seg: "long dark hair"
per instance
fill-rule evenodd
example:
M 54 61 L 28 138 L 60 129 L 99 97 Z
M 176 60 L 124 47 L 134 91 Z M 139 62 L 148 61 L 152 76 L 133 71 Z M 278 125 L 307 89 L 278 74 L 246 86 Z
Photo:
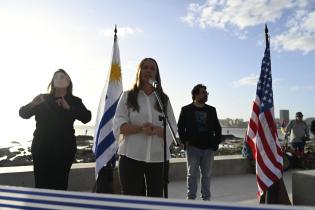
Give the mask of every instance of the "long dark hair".
M 54 81 L 53 83 L 55 75 L 60 72 L 66 75 L 69 79 L 69 86 L 67 88 L 67 93 L 68 95 L 72 95 L 73 85 L 70 77 L 66 71 L 62 69 L 58 69 L 53 75 L 53 76 L 50 83 L 48 84 L 48 88 L 47 88 L 50 94 L 54 95 L 56 90 L 56 88 L 54 86 Z
M 138 94 L 142 84 L 141 85 L 140 73 L 141 75 L 141 70 L 145 61 L 149 60 L 154 62 L 156 66 L 156 71 L 155 82 L 156 80 L 158 84 L 157 88 L 157 92 L 159 96 L 161 99 L 162 103 L 167 110 L 166 105 L 168 101 L 168 96 L 164 93 L 161 84 L 161 80 L 158 65 L 156 61 L 152 58 L 144 58 L 140 63 L 138 67 L 136 75 L 136 79 L 132 89 L 130 91 L 129 89 L 127 100 L 127 107 L 137 111 L 139 112 L 140 108 L 137 100 Z M 157 101 L 156 101 L 155 105 L 155 109 L 159 111 L 160 112 L 162 111 Z

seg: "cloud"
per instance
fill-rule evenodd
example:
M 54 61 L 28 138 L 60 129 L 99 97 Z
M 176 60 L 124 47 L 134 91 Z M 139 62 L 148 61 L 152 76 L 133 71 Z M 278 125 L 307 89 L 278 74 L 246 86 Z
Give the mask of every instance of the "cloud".
M 276 50 L 280 51 L 302 51 L 305 55 L 315 49 L 315 11 L 309 13 L 304 10 L 299 10 L 295 12 L 293 17 L 288 21 L 286 26 L 287 30 L 276 36 L 273 38 L 272 43 L 275 47 Z
M 232 26 L 242 30 L 246 28 L 267 22 L 273 22 L 281 17 L 285 9 L 294 7 L 293 0 L 253 0 L 249 1 L 237 0 L 208 0 L 203 5 L 195 4 L 190 4 L 188 7 L 188 11 L 185 17 L 181 17 L 183 21 L 191 25 L 199 25 L 201 28 L 210 27 L 225 29 Z
M 141 28 L 135 27 L 130 27 L 126 26 L 128 27 L 117 27 L 117 35 L 121 38 L 125 38 L 125 37 L 134 35 L 138 33 L 142 33 L 143 32 Z M 113 36 L 114 32 L 113 28 L 105 28 L 107 29 L 102 29 L 101 28 L 100 33 L 104 35 L 104 36 L 111 37 Z
M 188 5 L 186 16 L 180 18 L 191 27 L 196 26 L 204 29 L 208 27 L 220 29 L 232 33 L 240 39 L 246 39 L 248 34 L 248 30 L 253 27 L 270 22 L 278 23 L 277 28 L 281 29 L 284 28 L 284 30 L 272 38 L 272 43 L 277 51 L 302 51 L 305 55 L 315 49 L 315 14 L 314 7 L 311 0 L 234 0 L 209 0 L 202 4 L 193 3 Z
M 253 75 L 252 73 L 252 75 L 245 77 L 242 78 L 237 81 L 234 81 L 233 83 L 235 87 L 244 86 L 249 86 L 247 85 L 251 86 L 256 85 L 259 78 L 259 75 Z
M 259 75 L 250 74 L 252 75 L 248 76 L 242 78 L 237 81 L 234 81 L 233 84 L 235 87 L 246 86 L 250 86 L 257 85 L 258 79 L 259 79 Z M 283 80 L 279 78 L 278 78 L 274 78 L 273 81 L 273 85 L 277 85 Z
M 292 91 L 296 91 L 294 92 L 301 91 L 314 91 L 315 90 L 315 86 L 294 86 L 290 88 L 291 90 Z

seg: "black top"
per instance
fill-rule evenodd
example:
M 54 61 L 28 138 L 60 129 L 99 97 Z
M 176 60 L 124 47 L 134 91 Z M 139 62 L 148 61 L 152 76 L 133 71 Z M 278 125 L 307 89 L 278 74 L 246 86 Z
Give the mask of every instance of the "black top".
M 219 122 L 215 108 L 206 104 L 204 107 L 197 107 L 192 103 L 188 105 L 183 107 L 182 107 L 178 123 L 178 130 L 180 138 L 183 143 L 187 145 L 194 146 L 200 149 L 210 149 L 217 150 L 219 144 L 221 140 L 221 134 L 222 130 Z
M 71 109 L 67 110 L 57 105 L 56 100 L 57 98 L 50 94 L 43 94 L 44 102 L 36 106 L 32 107 L 30 103 L 20 108 L 19 114 L 22 118 L 27 119 L 35 115 L 36 124 L 36 128 L 34 132 L 34 138 L 32 144 L 32 153 L 36 152 L 40 150 L 49 153 L 61 152 L 68 153 L 76 153 L 76 139 L 74 134 L 75 132 L 73 124 L 76 119 L 81 121 L 83 123 L 88 123 L 91 119 L 91 112 L 87 110 L 83 103 L 81 99 L 72 95 L 67 95 L 64 97 Z
M 311 123 L 311 129 L 310 129 L 313 134 L 315 135 L 315 121 L 314 119 Z

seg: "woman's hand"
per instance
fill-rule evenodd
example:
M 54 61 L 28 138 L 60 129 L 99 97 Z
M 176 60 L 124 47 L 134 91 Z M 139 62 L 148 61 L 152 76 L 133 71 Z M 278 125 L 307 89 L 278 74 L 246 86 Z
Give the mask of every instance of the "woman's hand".
M 59 106 L 60 106 L 65 109 L 68 110 L 70 109 L 70 105 L 68 103 L 64 98 L 65 97 L 60 97 L 62 98 L 58 98 L 56 101 L 56 102 L 58 105 Z
M 146 135 L 151 136 L 155 135 L 160 137 L 163 138 L 163 128 L 160 127 L 148 122 L 145 123 L 141 125 L 133 125 L 126 123 L 125 122 L 122 126 L 121 124 L 120 130 L 123 135 L 127 135 L 134 134 L 142 133 Z
M 164 129 L 162 127 L 158 126 L 154 126 L 153 129 L 152 134 L 153 132 L 153 135 L 159 136 L 161 138 L 165 137 L 164 136 Z
M 33 107 L 37 106 L 45 101 L 45 100 L 42 94 L 40 94 L 34 98 L 31 103 L 32 108 Z
M 145 134 L 149 136 L 152 136 L 153 135 L 153 131 L 154 125 L 152 123 L 146 122 L 147 123 L 142 124 L 141 129 L 141 131 Z
M 142 125 L 142 132 L 149 136 L 151 136 L 155 135 L 161 137 L 163 137 L 163 129 L 160 127 L 148 122 L 147 122 Z

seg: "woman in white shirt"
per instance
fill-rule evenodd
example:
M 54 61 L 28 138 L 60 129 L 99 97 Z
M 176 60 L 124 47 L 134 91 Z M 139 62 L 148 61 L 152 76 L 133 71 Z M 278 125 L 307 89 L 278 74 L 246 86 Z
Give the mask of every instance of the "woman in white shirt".
M 159 197 L 163 197 L 163 165 L 164 161 L 163 138 L 163 122 L 159 119 L 162 113 L 155 96 L 153 88 L 149 81 L 155 80 L 157 83 L 157 92 L 166 108 L 166 112 L 171 126 L 176 133 L 177 127 L 176 122 L 170 102 L 167 95 L 162 90 L 159 69 L 156 61 L 151 58 L 145 58 L 140 63 L 137 71 L 135 84 L 132 89 L 123 93 L 118 103 L 116 113 L 113 121 L 114 133 L 116 137 L 120 136 L 118 154 L 120 155 L 119 162 L 119 176 L 123 194 L 130 195 L 143 195 L 143 184 L 145 179 L 147 196 Z M 169 147 L 172 142 L 170 131 L 167 129 L 166 135 L 167 147 L 167 161 L 170 157 Z

